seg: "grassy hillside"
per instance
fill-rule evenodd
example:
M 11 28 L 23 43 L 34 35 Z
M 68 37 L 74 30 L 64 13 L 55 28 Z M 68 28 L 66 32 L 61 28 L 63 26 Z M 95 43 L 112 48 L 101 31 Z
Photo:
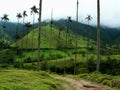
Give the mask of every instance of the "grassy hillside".
M 61 81 L 56 80 L 54 79 L 48 74 L 46 72 L 42 72 L 41 70 L 41 72 L 31 71 L 24 70 L 10 69 L 0 69 L 0 90 L 64 90 L 62 86 Z
M 65 40 L 66 35 L 65 30 L 61 31 L 60 37 L 59 34 L 59 29 L 54 27 L 53 26 L 52 35 L 52 40 L 51 44 L 52 48 L 65 47 L 65 41 L 66 39 Z M 50 25 L 47 25 L 42 27 L 41 38 L 41 48 L 49 48 L 50 46 Z M 32 48 L 32 30 L 28 35 L 28 44 L 27 42 L 27 34 L 24 38 L 23 36 L 23 43 L 24 41 L 23 45 L 23 48 L 26 48 L 26 42 L 28 45 L 28 48 Z M 66 45 L 70 48 L 74 48 L 75 46 L 75 35 L 71 33 L 68 35 L 68 45 Z M 79 35 L 78 42 L 78 47 L 85 47 L 86 45 L 86 41 L 84 37 L 80 36 Z M 38 46 L 37 47 L 38 43 L 38 29 L 39 28 L 35 29 L 34 38 L 34 48 L 37 48 Z M 21 48 L 22 44 L 22 40 L 20 40 L 16 43 L 20 46 L 17 47 Z M 12 45 L 15 46 L 15 45 L 16 44 Z

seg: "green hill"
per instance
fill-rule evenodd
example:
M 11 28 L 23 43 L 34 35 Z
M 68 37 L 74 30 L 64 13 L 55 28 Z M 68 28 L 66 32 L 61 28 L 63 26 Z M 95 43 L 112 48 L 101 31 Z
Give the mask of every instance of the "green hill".
M 61 34 L 59 35 L 60 30 L 58 28 L 54 27 L 53 27 L 52 31 L 52 35 L 51 39 L 52 37 L 51 47 L 54 48 L 62 48 L 60 47 L 64 48 L 66 44 L 66 37 L 65 28 L 62 32 L 61 30 Z M 41 36 L 41 48 L 49 48 L 50 46 L 50 32 L 51 28 L 49 24 L 47 25 L 42 27 Z M 33 31 L 31 31 L 28 35 L 28 44 L 27 41 L 27 35 L 23 37 L 23 43 L 24 41 L 23 45 L 23 48 L 26 48 L 26 42 L 27 44 L 29 49 L 32 48 L 32 33 Z M 75 36 L 74 34 L 70 32 L 68 35 L 68 43 L 67 47 L 72 48 L 76 47 L 75 46 Z M 84 37 L 80 36 L 78 38 L 78 47 L 85 47 L 86 45 L 86 41 Z M 37 28 L 34 30 L 34 48 L 37 48 L 38 46 L 38 28 Z M 22 40 L 19 40 L 17 43 L 19 48 L 21 48 L 22 44 Z M 15 45 L 16 44 L 12 45 L 15 46 Z

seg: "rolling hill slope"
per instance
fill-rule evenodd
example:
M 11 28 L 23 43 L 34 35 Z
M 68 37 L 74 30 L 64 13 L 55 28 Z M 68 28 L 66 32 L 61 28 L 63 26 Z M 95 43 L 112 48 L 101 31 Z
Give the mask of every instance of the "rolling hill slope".
M 53 27 L 52 34 L 52 38 L 51 47 L 54 48 L 62 48 L 60 47 L 64 48 L 66 44 L 66 37 L 65 39 L 66 35 L 65 30 L 64 30 L 60 32 L 58 32 L 61 30 L 57 29 L 59 28 Z M 50 30 L 51 28 L 49 24 L 47 25 L 42 27 L 41 36 L 41 48 L 49 48 L 50 46 Z M 23 37 L 23 43 L 24 41 L 23 45 L 23 48 L 26 48 L 26 42 L 28 46 L 28 48 L 32 48 L 32 30 L 28 35 L 28 44 L 27 41 L 27 35 Z M 69 33 L 71 34 L 68 34 L 68 45 L 66 45 L 70 48 L 74 48 L 75 46 L 75 35 L 73 33 Z M 84 37 L 80 36 L 79 35 L 78 42 L 78 47 L 85 47 L 86 45 L 86 41 Z M 37 47 L 38 43 L 38 28 L 36 28 L 34 34 L 34 48 L 37 48 L 38 46 Z M 22 40 L 20 40 L 16 43 L 20 46 L 17 47 L 21 48 L 22 42 Z M 15 45 L 16 44 L 12 45 L 15 46 Z M 60 36 L 59 34 L 60 33 Z

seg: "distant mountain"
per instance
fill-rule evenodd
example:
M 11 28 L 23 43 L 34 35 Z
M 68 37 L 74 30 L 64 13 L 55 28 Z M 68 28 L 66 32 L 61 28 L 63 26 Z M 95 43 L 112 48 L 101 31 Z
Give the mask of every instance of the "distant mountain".
M 6 25 L 5 34 L 9 36 L 9 40 L 12 42 L 16 41 L 15 40 L 15 36 L 17 27 L 17 23 L 9 22 L 7 22 Z M 26 29 L 23 24 L 20 23 L 18 27 L 18 31 L 20 38 L 21 38 L 27 34 Z M 2 27 L 3 23 L 1 21 L 0 24 L 0 39 L 2 37 L 2 33 L 1 33 L 3 29 Z M 35 26 L 36 28 L 38 24 L 35 24 Z M 32 28 L 31 29 L 32 31 Z M 24 29 L 24 30 L 23 31 L 23 29 Z
M 110 28 L 101 26 L 101 39 L 102 43 L 110 43 L 108 44 L 113 43 L 111 44 L 115 43 L 119 43 L 117 42 L 120 37 L 120 29 L 118 28 Z M 97 39 L 97 28 L 94 26 L 90 26 L 85 24 L 79 23 L 78 24 L 78 34 L 83 35 L 81 36 L 87 37 L 88 29 L 89 31 L 89 38 L 90 38 L 96 41 Z M 69 24 L 63 19 L 59 19 L 61 20 L 54 21 L 54 25 L 58 27 L 58 28 L 65 27 L 67 26 L 72 32 L 76 33 L 76 23 L 77 22 L 73 21 Z
M 118 28 L 112 28 L 101 26 L 101 42 L 107 44 L 115 44 L 119 42 L 120 40 L 120 29 Z M 85 25 L 87 24 L 78 23 L 78 35 L 80 35 L 84 37 L 89 37 L 91 40 L 92 38 L 95 42 L 97 39 L 97 28 L 95 26 Z M 66 19 L 61 19 L 59 20 L 54 20 L 53 25 L 54 23 L 54 28 L 55 26 L 58 30 L 62 30 L 63 28 L 64 32 L 67 28 L 68 26 L 70 33 L 76 33 L 76 21 L 72 21 L 69 25 L 65 20 Z M 6 25 L 6 35 L 7 35 L 10 37 L 9 40 L 10 38 L 13 43 L 15 40 L 15 36 L 17 23 L 7 22 Z M 18 28 L 19 34 L 21 37 L 21 38 L 27 34 L 26 31 L 26 30 L 25 26 L 23 31 L 23 24 L 19 24 L 19 30 Z M 50 21 L 43 21 L 42 24 L 42 26 L 44 26 L 50 23 L 48 22 Z M 36 23 L 34 25 L 36 29 L 38 27 L 38 23 Z M 1 38 L 1 34 L 2 28 L 0 25 L 0 36 Z M 88 30 L 89 32 L 89 36 L 88 35 Z M 0 24 L 1 25 L 2 25 L 1 21 Z M 32 28 L 31 29 L 32 31 Z
M 10 35 L 5 32 L 4 34 L 4 38 L 5 42 L 10 43 L 12 43 L 12 39 Z M 0 27 L 0 41 L 4 40 L 3 39 L 3 29 L 1 25 Z

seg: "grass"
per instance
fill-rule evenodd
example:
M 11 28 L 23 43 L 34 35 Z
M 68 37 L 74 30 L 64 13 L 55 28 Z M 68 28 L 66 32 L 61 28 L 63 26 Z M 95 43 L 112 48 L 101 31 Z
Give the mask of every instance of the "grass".
M 0 69 L 0 90 L 63 90 L 63 87 L 61 86 L 61 82 L 57 80 L 57 81 L 51 77 L 48 73 L 41 71 L 42 72 L 30 71 L 25 70 L 9 69 Z
M 80 74 L 76 76 L 78 79 L 82 79 L 81 78 L 86 80 L 90 80 L 90 81 L 98 83 L 109 86 L 109 87 L 114 88 L 116 89 L 114 90 L 119 90 L 120 88 L 120 76 L 115 76 L 104 74 L 93 73 L 89 74 Z

